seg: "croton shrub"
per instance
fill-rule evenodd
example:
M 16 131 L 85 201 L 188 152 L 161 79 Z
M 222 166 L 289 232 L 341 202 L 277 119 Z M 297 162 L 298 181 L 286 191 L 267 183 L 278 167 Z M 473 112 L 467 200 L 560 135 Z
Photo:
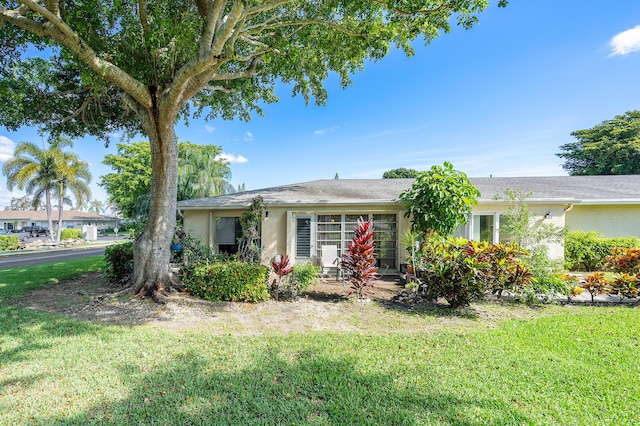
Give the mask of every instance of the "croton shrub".
M 519 293 L 532 284 L 532 276 L 523 260 L 526 253 L 516 246 L 508 244 L 489 244 L 485 242 L 471 241 L 462 238 L 434 239 L 424 245 L 418 261 L 420 277 L 423 284 L 419 291 L 429 299 L 435 300 L 441 297 L 445 299 L 452 308 L 469 305 L 471 301 L 483 298 L 486 293 L 490 292 L 500 295 L 505 291 Z

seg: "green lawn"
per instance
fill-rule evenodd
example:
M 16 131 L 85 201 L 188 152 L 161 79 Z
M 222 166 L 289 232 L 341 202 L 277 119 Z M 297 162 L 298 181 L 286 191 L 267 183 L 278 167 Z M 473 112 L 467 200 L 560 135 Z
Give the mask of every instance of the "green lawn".
M 541 308 L 539 318 L 503 321 L 495 328 L 479 322 L 465 330 L 440 328 L 420 333 L 392 333 L 371 335 L 351 333 L 315 333 L 259 337 L 211 336 L 204 330 L 180 332 L 147 326 L 121 327 L 85 323 L 50 314 L 35 312 L 2 303 L 0 315 L 0 424 L 362 424 L 491 425 L 498 424 L 583 425 L 636 424 L 640 414 L 640 309 L 625 307 L 597 308 L 591 307 Z M 20 295 L 16 282 L 5 278 L 16 271 L 0 270 L 0 299 L 7 301 Z M 93 263 L 69 265 L 77 274 L 100 265 Z M 45 282 L 53 281 L 52 268 L 43 268 Z

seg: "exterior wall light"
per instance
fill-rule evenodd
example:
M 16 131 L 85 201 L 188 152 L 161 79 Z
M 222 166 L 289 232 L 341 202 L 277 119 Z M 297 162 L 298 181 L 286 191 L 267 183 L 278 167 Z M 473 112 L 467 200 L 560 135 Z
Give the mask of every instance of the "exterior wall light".
M 551 211 L 549 211 L 544 215 L 544 219 L 552 219 L 553 217 L 553 215 Z

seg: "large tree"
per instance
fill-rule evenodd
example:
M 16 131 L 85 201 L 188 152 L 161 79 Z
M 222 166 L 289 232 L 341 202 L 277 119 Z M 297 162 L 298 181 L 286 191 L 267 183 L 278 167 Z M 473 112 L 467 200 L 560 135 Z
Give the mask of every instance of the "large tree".
M 151 154 L 148 142 L 137 142 L 129 144 L 117 144 L 118 150 L 117 154 L 110 154 L 104 157 L 103 164 L 110 166 L 115 172 L 102 175 L 100 184 L 107 192 L 111 202 L 125 218 L 135 219 L 148 213 L 148 205 L 149 195 L 152 191 L 151 182 L 152 175 Z M 220 158 L 221 148 L 214 145 L 199 145 L 188 142 L 178 142 L 178 180 L 177 201 L 195 198 L 201 198 L 229 193 L 230 186 L 228 180 L 231 175 L 228 163 Z
M 274 87 L 277 80 L 292 85 L 294 93 L 322 104 L 327 99 L 323 81 L 333 71 L 347 86 L 350 74 L 363 68 L 365 61 L 383 58 L 393 44 L 408 54 L 414 53 L 410 42 L 421 35 L 428 42 L 449 29 L 452 16 L 465 28 L 471 27 L 490 0 L 320 0 L 123 0 L 119 2 L 51 0 L 2 1 L 0 32 L 2 71 L 0 75 L 0 122 L 11 128 L 38 124 L 54 136 L 63 133 L 73 136 L 91 134 L 103 137 L 119 129 L 131 133 L 142 132 L 149 138 L 152 158 L 152 181 L 151 208 L 145 231 L 136 239 L 134 249 L 134 290 L 160 301 L 164 290 L 170 281 L 170 243 L 174 232 L 177 185 L 177 142 L 174 124 L 192 113 L 210 118 L 216 117 L 249 119 L 251 111 L 260 113 L 260 102 L 275 102 Z M 43 58 L 33 58 L 33 48 L 43 49 Z M 507 0 L 496 0 L 503 6 Z
M 565 144 L 560 147 L 561 152 L 555 155 L 566 160 L 562 166 L 570 175 L 609 175 L 640 174 L 640 111 L 635 110 L 616 116 L 612 119 L 606 120 L 592 128 L 574 131 L 571 135 L 576 138 L 575 142 Z
M 390 170 L 383 172 L 383 179 L 388 179 L 409 178 L 415 178 L 419 175 L 418 171 L 414 169 L 400 168 Z

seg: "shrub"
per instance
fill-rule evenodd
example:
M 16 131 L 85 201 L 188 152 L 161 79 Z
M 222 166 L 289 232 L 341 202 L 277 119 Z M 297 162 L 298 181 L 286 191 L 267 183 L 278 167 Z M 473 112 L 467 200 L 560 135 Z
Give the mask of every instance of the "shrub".
M 269 293 L 267 284 L 269 271 L 267 266 L 235 261 L 221 263 L 202 263 L 185 265 L 182 269 L 182 280 L 187 291 L 193 295 L 211 301 L 232 301 L 257 302 L 269 299 Z
M 105 247 L 105 261 L 106 265 L 105 270 L 105 277 L 112 283 L 116 284 L 126 282 L 132 278 L 134 270 L 133 243 L 129 242 L 118 244 Z
M 620 296 L 620 303 L 625 298 L 629 298 L 629 299 L 637 297 L 639 292 L 639 279 L 637 276 L 626 274 L 628 273 L 623 273 L 615 277 L 614 281 L 609 283 L 609 289 L 608 293 L 614 295 Z
M 603 273 L 597 272 L 593 274 L 585 277 L 585 281 L 582 287 L 590 293 L 591 297 L 591 302 L 594 303 L 594 297 L 598 294 L 603 294 L 608 292 L 607 289 L 608 284 Z
M 208 263 L 219 262 L 224 262 L 233 260 L 234 256 L 224 253 L 216 254 L 213 249 L 207 246 L 197 239 L 188 234 L 187 234 L 182 241 L 182 261 L 184 264 L 210 262 Z
M 18 236 L 14 235 L 8 235 L 6 236 L 0 236 L 0 251 L 15 250 L 19 248 L 20 244 L 20 242 Z
M 289 280 L 292 287 L 293 287 L 298 291 L 306 291 L 312 288 L 317 283 L 321 268 L 310 263 L 305 263 L 301 264 L 295 264 L 289 276 Z
M 78 239 L 82 239 L 83 237 L 82 230 L 78 229 L 64 229 L 61 231 L 60 238 L 61 240 Z
M 579 286 L 579 277 L 575 275 L 569 274 L 561 274 L 560 279 L 562 280 L 563 286 L 560 287 L 560 293 L 566 296 L 568 302 L 571 302 L 572 298 L 584 292 L 583 288 Z
M 615 272 L 631 274 L 636 274 L 640 273 L 640 248 L 628 248 L 614 247 L 611 251 L 611 255 L 605 258 L 605 266 L 607 269 Z
M 471 301 L 483 298 L 486 291 L 491 291 L 500 295 L 504 290 L 515 292 L 520 292 L 530 286 L 532 277 L 525 265 L 521 262 L 520 258 L 525 253 L 516 247 L 504 244 L 490 245 L 485 242 L 469 241 L 462 238 L 450 238 L 446 240 L 431 241 L 424 246 L 419 263 L 420 275 L 424 282 L 421 288 L 422 293 L 429 299 L 445 298 L 451 307 L 455 308 L 469 305 Z
M 561 277 L 563 270 L 563 261 L 550 258 L 547 247 L 542 245 L 533 247 L 529 251 L 529 256 L 524 260 L 534 278 L 528 294 L 526 294 L 528 301 L 533 302 L 539 301 L 538 296 L 544 296 L 543 301 L 552 301 L 558 293 L 566 294 L 566 284 Z
M 640 247 L 640 239 L 633 237 L 606 238 L 601 234 L 594 231 L 587 232 L 581 231 L 569 231 L 565 238 L 565 265 L 568 270 L 579 270 L 592 271 L 600 269 L 604 267 L 604 262 L 606 257 L 611 254 L 613 248 L 617 247 L 624 248 Z

